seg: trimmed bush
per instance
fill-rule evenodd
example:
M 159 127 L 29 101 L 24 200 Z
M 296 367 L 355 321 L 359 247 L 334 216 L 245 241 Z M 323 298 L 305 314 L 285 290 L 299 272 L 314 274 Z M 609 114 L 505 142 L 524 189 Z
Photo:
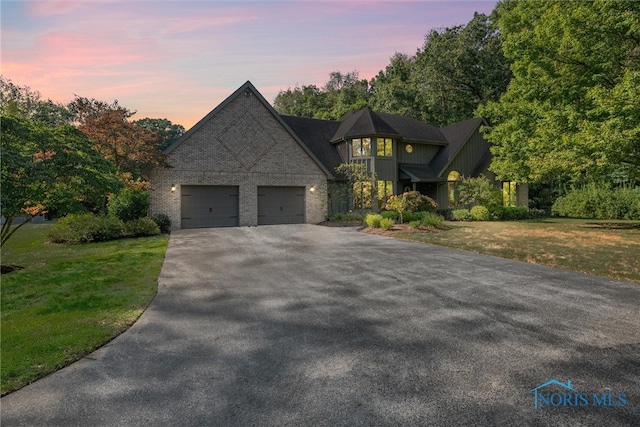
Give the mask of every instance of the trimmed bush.
M 468 221 L 472 219 L 470 212 L 466 209 L 455 209 L 451 211 L 451 220 L 454 221 Z
M 169 234 L 171 230 L 171 221 L 168 216 L 168 215 L 161 213 L 157 213 L 153 215 L 152 214 L 151 218 L 158 226 L 160 230 L 161 233 L 165 234 Z
M 488 221 L 491 219 L 489 210 L 486 207 L 479 205 L 473 207 L 470 211 L 471 218 L 475 221 Z
M 415 221 L 410 221 L 409 224 L 412 228 L 417 229 L 419 229 L 420 228 L 422 224 L 420 220 L 413 220 Z
M 529 219 L 534 216 L 527 207 L 503 206 L 496 206 L 489 209 L 490 213 L 491 219 L 501 221 L 520 220 Z
M 406 211 L 416 212 L 423 211 L 434 212 L 437 208 L 437 202 L 429 197 L 424 195 L 417 191 L 412 191 L 404 193 L 406 196 L 407 207 Z
M 362 222 L 363 220 L 363 215 L 359 213 L 355 212 L 349 212 L 344 216 L 345 221 L 354 222 Z
M 638 191 L 628 187 L 612 188 L 606 185 L 598 185 L 592 184 L 582 188 L 569 191 L 565 196 L 558 198 L 552 207 L 552 213 L 562 216 L 581 218 L 600 219 L 627 219 L 636 220 L 640 219 L 640 195 Z
M 71 214 L 58 220 L 56 224 L 48 231 L 47 236 L 52 242 L 57 243 L 76 244 L 87 243 L 95 241 L 104 241 L 113 240 L 121 237 L 123 226 L 122 222 L 116 218 L 110 217 L 99 217 L 87 212 L 86 214 Z
M 393 220 L 389 218 L 382 218 L 380 222 L 380 227 L 386 230 L 387 230 L 391 229 L 394 225 L 395 224 L 394 220 Z
M 130 237 L 134 237 L 151 236 L 160 234 L 160 228 L 153 219 L 148 217 L 144 217 L 133 220 L 125 222 L 122 232 L 123 236 Z
M 367 226 L 370 227 L 375 228 L 379 228 L 380 226 L 380 222 L 383 218 L 381 215 L 377 214 L 370 213 L 366 215 L 364 220 Z
M 132 188 L 124 188 L 118 193 L 113 195 L 110 199 L 108 205 L 108 213 L 111 215 L 116 217 L 125 222 L 147 216 L 149 211 L 149 195 L 148 190 Z

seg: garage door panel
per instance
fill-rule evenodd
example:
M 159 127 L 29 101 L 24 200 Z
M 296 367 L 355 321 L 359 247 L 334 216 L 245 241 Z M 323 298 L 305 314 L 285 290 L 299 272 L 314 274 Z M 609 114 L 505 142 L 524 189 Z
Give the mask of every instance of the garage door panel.
M 258 225 L 279 224 L 296 224 L 305 222 L 305 187 L 278 187 L 274 186 L 270 187 L 265 186 L 263 187 L 258 187 Z
M 201 228 L 214 227 L 237 226 L 238 222 L 239 203 L 237 186 L 182 186 L 181 191 L 181 204 L 182 228 Z

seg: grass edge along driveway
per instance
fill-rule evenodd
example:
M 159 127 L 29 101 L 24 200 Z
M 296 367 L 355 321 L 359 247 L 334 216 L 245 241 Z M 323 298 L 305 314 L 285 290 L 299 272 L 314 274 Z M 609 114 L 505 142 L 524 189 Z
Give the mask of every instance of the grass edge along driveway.
M 46 244 L 46 232 L 53 224 L 26 224 L 2 249 L 2 264 L 23 265 L 24 269 L 2 275 L 1 302 L 1 384 L 2 396 L 77 360 L 116 337 L 136 321 L 157 294 L 157 283 L 168 241 L 167 235 L 70 246 Z

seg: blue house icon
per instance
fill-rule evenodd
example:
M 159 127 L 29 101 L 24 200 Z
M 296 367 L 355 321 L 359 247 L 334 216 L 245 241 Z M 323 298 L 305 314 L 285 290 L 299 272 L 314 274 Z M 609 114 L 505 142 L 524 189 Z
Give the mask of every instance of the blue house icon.
M 566 384 L 553 379 L 545 383 L 540 385 L 535 388 L 527 392 L 530 393 L 534 393 L 534 409 L 538 409 L 538 392 L 542 389 L 546 387 L 554 384 L 574 392 L 576 391 L 571 386 L 571 381 L 568 379 Z

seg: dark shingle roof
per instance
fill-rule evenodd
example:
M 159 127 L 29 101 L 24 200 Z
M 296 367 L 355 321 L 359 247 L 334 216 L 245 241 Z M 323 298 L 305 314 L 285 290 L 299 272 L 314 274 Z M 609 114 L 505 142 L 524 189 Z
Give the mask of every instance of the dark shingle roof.
M 399 171 L 405 174 L 410 178 L 412 182 L 427 182 L 442 181 L 442 178 L 439 178 L 437 174 L 439 172 L 435 170 L 429 165 L 419 164 L 398 164 Z
M 448 146 L 441 149 L 431 162 L 431 166 L 439 173 L 450 163 L 474 131 L 483 123 L 484 119 L 482 118 L 474 118 L 440 128 L 440 131 L 445 137 L 449 143 Z
M 399 137 L 406 141 L 437 143 L 447 145 L 447 140 L 436 126 L 434 126 L 414 119 L 409 117 L 394 114 L 374 112 L 368 108 L 358 110 L 354 110 L 350 111 L 343 116 L 340 121 L 340 126 L 331 141 L 336 142 L 342 139 L 353 138 L 376 135 L 380 136 Z
M 387 123 L 376 113 L 367 108 L 359 110 L 352 110 L 346 113 L 340 120 L 340 125 L 336 132 L 331 139 L 331 142 L 336 142 L 343 139 L 377 135 L 384 136 L 391 136 L 396 137 L 401 135 Z
M 342 162 L 335 145 L 329 143 L 341 123 L 337 121 L 312 119 L 292 116 L 281 116 L 282 119 L 297 136 L 328 170 L 333 172 Z

